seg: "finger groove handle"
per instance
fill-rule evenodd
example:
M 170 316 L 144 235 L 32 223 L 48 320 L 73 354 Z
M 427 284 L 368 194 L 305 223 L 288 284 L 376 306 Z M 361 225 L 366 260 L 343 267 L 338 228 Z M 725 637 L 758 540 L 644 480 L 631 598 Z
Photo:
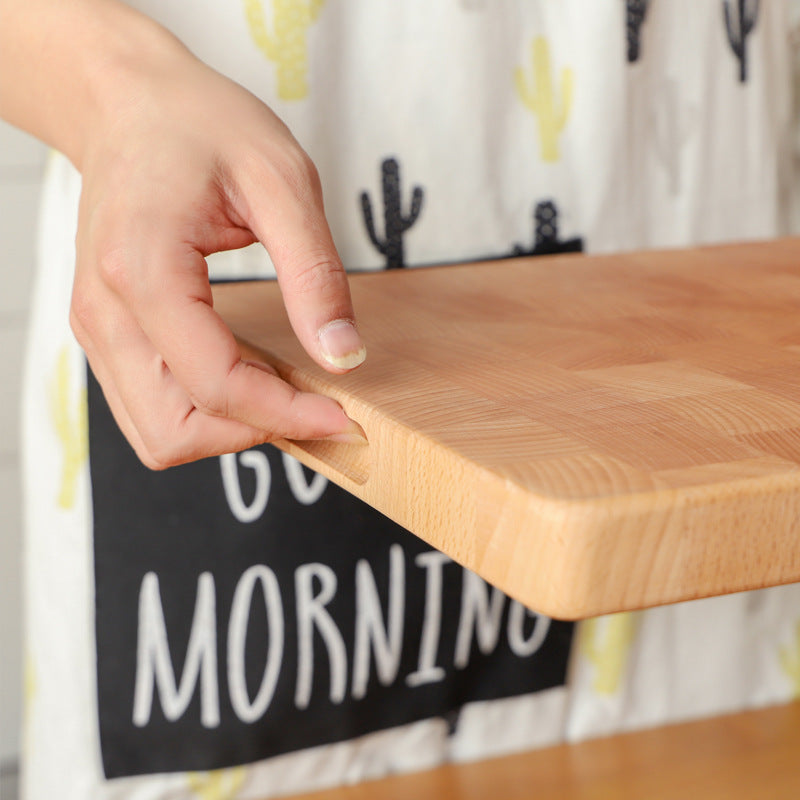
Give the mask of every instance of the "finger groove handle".
M 302 463 L 327 477 L 346 488 L 349 482 L 362 487 L 369 478 L 371 462 L 369 445 L 357 444 L 348 444 L 324 441 L 308 441 L 278 440 L 275 445 L 296 458 Z
M 302 463 L 324 475 L 338 484 L 347 488 L 348 482 L 360 486 L 364 485 L 369 477 L 371 461 L 370 448 L 368 444 L 353 444 L 320 440 L 304 441 L 281 439 L 274 442 L 277 447 L 295 457 Z M 243 359 L 264 363 L 274 369 L 283 379 L 304 391 L 317 391 L 315 386 L 298 386 L 298 381 L 288 374 L 285 365 L 268 353 L 237 337 L 237 342 Z

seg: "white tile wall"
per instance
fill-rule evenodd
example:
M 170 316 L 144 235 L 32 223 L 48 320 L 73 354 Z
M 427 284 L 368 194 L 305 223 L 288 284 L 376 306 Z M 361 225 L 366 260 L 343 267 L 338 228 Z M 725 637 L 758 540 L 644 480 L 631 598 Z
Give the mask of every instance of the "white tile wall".
M 22 676 L 21 575 L 21 525 L 18 428 L 20 383 L 25 332 L 34 263 L 34 238 L 38 197 L 46 149 L 32 138 L 0 122 L 0 765 L 13 763 L 18 758 Z

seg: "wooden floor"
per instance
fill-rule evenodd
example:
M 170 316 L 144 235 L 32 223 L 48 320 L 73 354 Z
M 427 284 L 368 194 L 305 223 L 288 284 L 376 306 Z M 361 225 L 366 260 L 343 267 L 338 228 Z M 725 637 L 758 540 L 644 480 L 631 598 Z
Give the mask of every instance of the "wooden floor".
M 293 800 L 492 800 L 674 800 L 797 800 L 800 796 L 800 702 L 776 707 L 540 750 L 489 761 L 458 766 L 449 765 L 436 770 L 361 784 L 353 787 L 304 795 Z

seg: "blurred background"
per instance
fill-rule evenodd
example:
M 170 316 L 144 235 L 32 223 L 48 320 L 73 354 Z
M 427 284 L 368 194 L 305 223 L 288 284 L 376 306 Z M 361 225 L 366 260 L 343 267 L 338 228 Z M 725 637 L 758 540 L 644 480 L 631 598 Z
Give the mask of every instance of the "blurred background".
M 0 121 L 0 274 L 3 278 L 0 293 L 0 454 L 0 596 L 0 798 L 11 800 L 16 794 L 22 676 L 21 575 L 21 556 L 22 552 L 18 430 L 20 389 L 28 308 L 34 270 L 36 218 L 39 192 L 47 149 L 36 140 Z

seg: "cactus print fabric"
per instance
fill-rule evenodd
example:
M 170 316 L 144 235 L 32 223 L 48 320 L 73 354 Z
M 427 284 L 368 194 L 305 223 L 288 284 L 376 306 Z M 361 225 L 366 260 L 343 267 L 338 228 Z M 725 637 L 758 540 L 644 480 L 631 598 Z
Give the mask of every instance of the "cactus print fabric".
M 262 448 L 146 479 L 125 459 L 98 415 L 97 395 L 68 324 L 80 179 L 61 156 L 53 156 L 46 179 L 24 405 L 27 538 L 25 800 L 257 800 L 683 719 L 787 700 L 798 694 L 800 587 L 792 586 L 568 624 L 533 615 L 399 530 L 378 530 L 374 518 L 295 462 Z M 786 2 L 673 0 L 477 0 L 378 2 L 367 0 L 136 0 L 134 4 L 175 32 L 198 56 L 260 97 L 282 117 L 320 169 L 330 226 L 344 263 L 353 270 L 404 268 L 522 254 L 619 251 L 781 235 L 787 231 L 792 49 Z M 209 257 L 212 277 L 273 277 L 273 269 L 262 247 Z M 349 524 L 339 549 L 331 546 L 323 510 Z M 272 538 L 309 542 L 305 550 L 263 550 Z

